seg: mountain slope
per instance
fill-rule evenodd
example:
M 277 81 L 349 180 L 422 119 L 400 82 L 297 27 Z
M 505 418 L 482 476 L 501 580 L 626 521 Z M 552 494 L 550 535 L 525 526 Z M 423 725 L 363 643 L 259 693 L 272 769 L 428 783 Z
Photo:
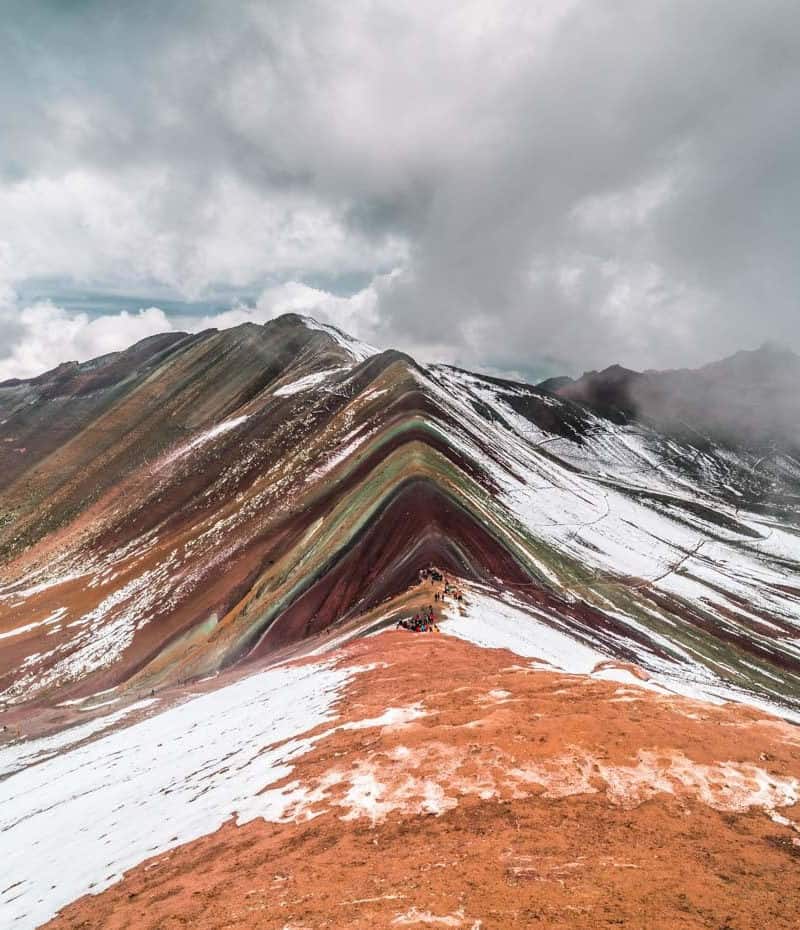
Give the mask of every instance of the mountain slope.
M 5 556 L 0 593 L 0 687 L 7 702 L 54 701 L 122 685 L 143 690 L 210 674 L 241 661 L 266 657 L 366 615 L 407 588 L 428 564 L 489 586 L 542 622 L 604 655 L 636 664 L 678 689 L 764 701 L 788 711 L 800 707 L 800 552 L 797 517 L 800 465 L 787 451 L 770 458 L 767 476 L 761 451 L 662 433 L 636 420 L 621 424 L 547 391 L 438 366 L 425 369 L 396 351 L 371 355 L 342 336 L 294 315 L 267 324 L 145 342 L 127 352 L 0 388 L 2 449 L 17 462 L 0 488 Z
M 263 326 L 156 338 L 90 363 L 64 365 L 36 379 L 0 384 L 0 514 L 0 833 L 6 844 L 0 923 L 22 927 L 163 927 L 446 926 L 471 930 L 534 925 L 582 929 L 645 923 L 654 929 L 796 927 L 800 884 L 800 744 L 793 721 L 800 719 L 800 465 L 784 436 L 737 439 L 560 393 L 563 382 L 536 388 L 375 350 L 306 318 L 288 315 Z M 441 636 L 393 629 L 433 604 Z M 723 382 L 742 362 L 722 362 Z
M 627 926 L 671 930 L 677 927 L 793 930 L 800 916 L 797 839 L 800 757 L 796 728 L 741 707 L 718 707 L 611 681 L 531 666 L 507 651 L 481 648 L 448 636 L 415 636 L 400 630 L 358 640 L 311 663 L 283 665 L 232 680 L 221 677 L 173 706 L 169 695 L 108 728 L 92 740 L 59 748 L 40 739 L 28 746 L 28 767 L 0 783 L 0 829 L 9 840 L 0 910 L 10 926 L 34 927 L 65 907 L 48 927 L 65 928 L 259 927 L 446 927 L 487 930 L 536 926 L 581 930 Z M 455 609 L 445 628 L 494 619 L 483 602 L 475 616 L 470 594 L 464 617 Z

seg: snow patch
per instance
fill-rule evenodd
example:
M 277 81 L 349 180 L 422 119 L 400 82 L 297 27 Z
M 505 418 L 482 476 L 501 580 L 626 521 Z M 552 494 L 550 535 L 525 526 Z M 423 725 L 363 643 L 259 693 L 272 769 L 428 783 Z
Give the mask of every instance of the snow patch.
M 371 345 L 347 335 L 334 326 L 321 323 L 312 317 L 304 316 L 304 321 L 309 328 L 318 330 L 326 333 L 332 337 L 340 347 L 344 348 L 353 358 L 357 362 L 362 362 L 375 355 L 380 354 L 381 350 Z
M 311 746 L 315 738 L 300 735 L 331 719 L 340 690 L 353 672 L 322 665 L 270 669 L 79 746 L 58 752 L 91 734 L 91 727 L 107 727 L 114 714 L 47 740 L 0 749 L 0 771 L 14 773 L 0 782 L 0 833 L 3 837 L 3 889 L 0 893 L 0 925 L 33 930 L 64 906 L 87 892 L 99 893 L 143 860 L 216 830 L 235 813 L 240 824 L 260 815 L 272 819 L 278 814 L 260 790 L 291 773 L 292 761 Z
M 338 728 L 344 730 L 357 730 L 378 727 L 402 727 L 417 719 L 428 716 L 427 712 L 422 709 L 420 702 L 410 706 L 398 708 L 388 708 L 381 716 L 374 718 L 369 718 L 343 724 Z
M 293 382 L 283 385 L 272 392 L 274 396 L 278 396 L 282 397 L 291 396 L 305 391 L 320 384 L 333 375 L 349 370 L 347 367 L 336 367 L 307 375 Z
M 453 913 L 440 916 L 435 915 L 428 910 L 422 910 L 416 907 L 412 907 L 406 911 L 395 916 L 392 921 L 393 925 L 407 926 L 417 924 L 423 924 L 459 928 L 464 926 L 464 909 L 462 908 Z M 473 928 L 480 927 L 480 921 L 473 922 Z
M 12 630 L 0 633 L 0 639 L 4 639 L 17 636 L 42 626 L 52 625 L 56 623 L 68 613 L 67 608 L 61 607 L 55 610 L 42 620 L 30 623 L 16 628 Z
M 529 612 L 510 603 L 483 594 L 469 587 L 467 615 L 440 622 L 441 631 L 486 648 L 507 649 L 519 655 L 543 660 L 556 669 L 576 674 L 590 674 L 597 664 L 606 660 L 608 656 L 579 642 L 574 638 L 537 619 Z

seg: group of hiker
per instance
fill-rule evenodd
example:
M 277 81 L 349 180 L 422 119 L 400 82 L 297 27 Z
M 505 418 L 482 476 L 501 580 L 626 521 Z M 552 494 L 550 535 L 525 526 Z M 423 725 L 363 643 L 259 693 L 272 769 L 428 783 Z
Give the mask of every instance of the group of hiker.
M 460 603 L 463 602 L 463 593 L 456 585 L 452 584 L 447 576 L 435 569 L 424 569 L 420 571 L 420 581 L 424 581 L 430 579 L 432 584 L 444 582 L 443 590 L 434 594 L 435 601 L 446 601 L 448 596 L 452 596 L 455 601 Z
M 456 585 L 452 584 L 448 578 L 435 568 L 427 568 L 421 570 L 419 574 L 421 584 L 429 579 L 432 585 L 443 584 L 442 591 L 434 591 L 434 599 L 435 603 L 445 602 L 448 596 L 458 603 L 463 603 L 463 593 Z M 433 605 L 429 604 L 422 612 L 415 614 L 413 618 L 403 618 L 397 622 L 397 629 L 403 628 L 413 632 L 439 632 L 439 628 L 436 622 Z
M 421 613 L 417 613 L 412 619 L 402 619 L 397 622 L 397 629 L 401 628 L 409 630 L 413 632 L 440 632 L 439 628 L 435 621 L 435 618 L 432 605 L 428 605 Z
M 462 592 L 449 584 L 445 584 L 444 590 L 440 593 L 436 592 L 434 596 L 435 600 L 444 602 L 448 595 L 452 595 L 453 599 L 459 603 L 463 601 L 463 597 Z

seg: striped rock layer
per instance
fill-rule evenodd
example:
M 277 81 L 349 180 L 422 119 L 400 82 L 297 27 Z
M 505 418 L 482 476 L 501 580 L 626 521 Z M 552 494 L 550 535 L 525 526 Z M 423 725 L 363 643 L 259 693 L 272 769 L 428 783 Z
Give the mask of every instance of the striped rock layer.
M 397 621 L 397 600 L 432 565 L 465 581 L 557 646 L 549 661 L 569 670 L 580 655 L 594 668 L 606 662 L 630 664 L 661 687 L 695 696 L 749 701 L 791 716 L 800 710 L 800 466 L 788 444 L 738 443 L 686 429 L 675 430 L 592 406 L 584 398 L 441 366 L 423 366 L 397 351 L 378 352 L 312 320 L 289 314 L 262 326 L 153 337 L 125 351 L 85 363 L 68 363 L 38 378 L 0 384 L 0 700 L 12 708 L 61 704 L 112 688 L 141 692 L 203 678 L 235 665 L 309 653 L 334 637 L 353 638 Z

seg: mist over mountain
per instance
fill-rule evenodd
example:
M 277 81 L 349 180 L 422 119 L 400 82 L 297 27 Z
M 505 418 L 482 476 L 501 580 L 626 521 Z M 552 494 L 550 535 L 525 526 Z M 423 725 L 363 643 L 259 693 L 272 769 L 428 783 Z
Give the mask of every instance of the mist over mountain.
M 796 451 L 800 448 L 800 358 L 790 350 L 766 344 L 759 349 L 739 352 L 730 357 L 694 370 L 637 372 L 614 365 L 600 371 L 587 372 L 577 380 L 544 385 L 563 397 L 579 401 L 608 414 L 645 420 L 664 431 L 702 438 L 704 434 L 719 440 L 758 447 L 774 445 Z

